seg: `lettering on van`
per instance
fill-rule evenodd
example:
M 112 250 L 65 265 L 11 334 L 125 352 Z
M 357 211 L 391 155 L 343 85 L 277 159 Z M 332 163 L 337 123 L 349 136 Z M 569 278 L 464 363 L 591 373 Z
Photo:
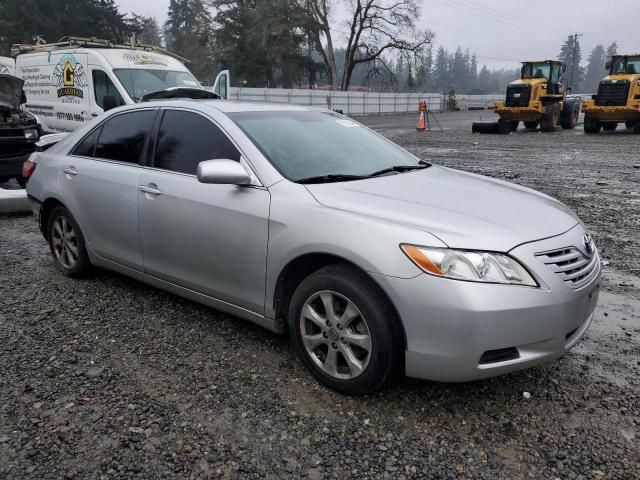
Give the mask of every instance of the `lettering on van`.
M 88 86 L 87 76 L 82 65 L 78 63 L 73 55 L 64 55 L 55 68 L 52 77 L 54 87 L 57 87 L 57 94 L 58 98 L 65 97 L 71 97 L 84 98 L 84 93 L 83 88 Z
M 136 65 L 154 65 L 167 66 L 167 63 L 160 56 L 152 54 L 146 52 L 130 51 L 132 52 L 127 52 L 123 55 L 123 59 Z

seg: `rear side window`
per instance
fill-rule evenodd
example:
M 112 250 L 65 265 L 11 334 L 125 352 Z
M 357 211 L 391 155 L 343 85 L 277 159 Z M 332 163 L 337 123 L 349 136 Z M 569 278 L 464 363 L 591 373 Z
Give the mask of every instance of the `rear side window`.
M 152 128 L 157 111 L 153 110 L 146 110 L 117 115 L 106 121 L 103 126 L 95 150 L 95 157 L 100 158 L 138 164 L 143 164 L 142 158 L 144 151 L 145 141 Z
M 96 144 L 101 129 L 97 128 L 82 140 L 75 148 L 72 153 L 72 155 L 80 156 L 93 157 Z
M 125 103 L 117 89 L 111 80 L 105 72 L 98 70 L 94 70 L 92 74 L 94 89 L 95 100 L 98 106 L 104 109 L 104 96 L 109 95 L 116 97 L 118 105 L 123 105 Z
M 159 132 L 154 165 L 157 168 L 188 174 L 196 174 L 198 163 L 205 160 L 222 159 L 240 160 L 240 153 L 221 130 L 210 121 L 202 116 L 189 112 L 169 110 L 165 112 Z

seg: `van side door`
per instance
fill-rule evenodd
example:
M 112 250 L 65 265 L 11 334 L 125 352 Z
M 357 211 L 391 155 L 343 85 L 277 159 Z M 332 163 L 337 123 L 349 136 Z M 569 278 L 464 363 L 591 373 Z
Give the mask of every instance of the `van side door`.
M 121 92 L 112 79 L 108 72 L 97 67 L 91 66 L 91 87 L 90 110 L 92 117 L 97 117 L 104 113 L 105 100 L 109 102 L 108 96 L 114 97 L 110 100 L 115 102 L 118 107 L 126 103 Z

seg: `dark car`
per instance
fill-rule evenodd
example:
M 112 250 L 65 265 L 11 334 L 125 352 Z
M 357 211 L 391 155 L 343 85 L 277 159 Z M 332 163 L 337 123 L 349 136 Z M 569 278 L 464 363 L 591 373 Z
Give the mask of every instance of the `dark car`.
M 22 109 L 22 105 L 27 102 L 23 89 L 24 81 L 11 75 L 0 74 L 0 183 L 3 183 L 14 177 L 23 188 L 26 180 L 22 176 L 23 163 L 35 149 L 35 145 L 41 134 L 41 129 L 35 116 Z

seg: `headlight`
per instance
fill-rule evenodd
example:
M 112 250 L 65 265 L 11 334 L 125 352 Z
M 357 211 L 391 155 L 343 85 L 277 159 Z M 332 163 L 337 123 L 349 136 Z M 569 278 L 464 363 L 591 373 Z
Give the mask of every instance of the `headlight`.
M 440 248 L 424 247 L 402 244 L 401 249 L 420 269 L 429 274 L 441 277 L 467 281 L 534 286 L 538 286 L 538 284 L 521 264 L 514 259 L 504 254 L 478 251 L 464 251 Z
M 24 131 L 24 135 L 27 140 L 37 140 L 39 137 L 39 133 L 37 129 L 27 129 Z

